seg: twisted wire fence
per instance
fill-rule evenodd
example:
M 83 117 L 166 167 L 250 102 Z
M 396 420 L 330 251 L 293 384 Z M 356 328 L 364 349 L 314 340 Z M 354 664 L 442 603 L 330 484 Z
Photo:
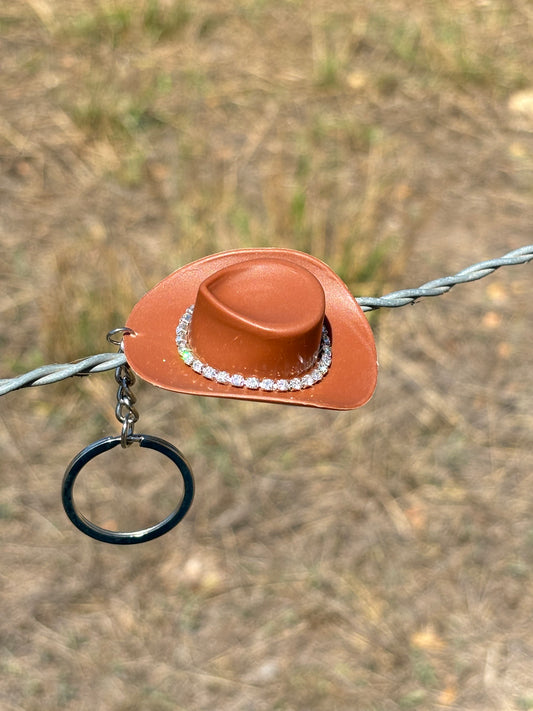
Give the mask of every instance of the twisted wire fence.
M 478 280 L 491 274 L 500 267 L 524 264 L 533 260 L 533 243 L 514 250 L 498 258 L 481 262 L 470 266 L 451 276 L 444 277 L 427 282 L 416 288 L 405 289 L 392 292 L 381 297 L 355 297 L 364 312 L 384 308 L 396 308 L 415 303 L 421 298 L 439 296 L 448 292 L 453 286 Z M 87 375 L 117 368 L 125 363 L 126 359 L 124 353 L 104 353 L 84 358 L 73 363 L 44 365 L 36 369 L 13 378 L 0 379 L 0 396 L 12 391 L 25 387 L 51 384 L 73 376 Z

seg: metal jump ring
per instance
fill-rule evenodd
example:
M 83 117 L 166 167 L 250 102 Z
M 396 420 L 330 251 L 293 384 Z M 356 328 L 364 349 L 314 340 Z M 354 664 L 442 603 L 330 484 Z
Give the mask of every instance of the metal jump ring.
M 106 338 L 108 342 L 112 344 L 117 346 L 122 347 L 122 340 L 117 340 L 112 337 L 118 334 L 121 334 L 121 336 L 128 335 L 134 335 L 135 333 L 133 330 L 127 327 L 120 327 L 112 330 L 108 332 Z
M 191 506 L 194 495 L 194 481 L 191 469 L 183 456 L 178 449 L 168 442 L 157 437 L 143 434 L 131 436 L 132 441 L 138 442 L 141 447 L 156 450 L 171 460 L 179 469 L 183 480 L 184 488 L 183 496 L 181 501 L 173 512 L 163 520 L 151 527 L 137 531 L 125 532 L 116 532 L 102 528 L 92 523 L 76 509 L 73 498 L 73 489 L 76 478 L 86 464 L 99 455 L 120 445 L 122 439 L 120 435 L 99 440 L 89 445 L 77 454 L 69 465 L 64 476 L 62 486 L 62 500 L 65 511 L 70 520 L 77 528 L 88 536 L 100 541 L 115 544 L 136 544 L 151 540 L 160 536 L 169 531 L 181 521 Z

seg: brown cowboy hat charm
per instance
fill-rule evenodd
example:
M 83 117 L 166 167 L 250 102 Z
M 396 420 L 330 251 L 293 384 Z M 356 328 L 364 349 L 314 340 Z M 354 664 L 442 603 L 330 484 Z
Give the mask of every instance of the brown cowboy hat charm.
M 127 361 L 135 373 L 152 384 L 176 392 L 301 405 L 340 410 L 354 409 L 368 401 L 375 388 L 377 376 L 376 352 L 371 329 L 361 309 L 343 282 L 326 264 L 307 254 L 287 249 L 268 248 L 236 250 L 212 255 L 182 267 L 158 284 L 139 301 L 128 318 L 124 346 Z

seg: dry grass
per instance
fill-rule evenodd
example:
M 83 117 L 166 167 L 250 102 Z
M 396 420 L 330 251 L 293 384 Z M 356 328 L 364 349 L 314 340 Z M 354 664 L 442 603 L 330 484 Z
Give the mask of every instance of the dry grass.
M 350 414 L 177 396 L 139 383 L 140 428 L 174 441 L 191 461 L 197 480 L 196 502 L 180 528 L 162 539 L 129 550 L 96 544 L 72 529 L 59 504 L 60 479 L 66 463 L 86 442 L 115 431 L 113 377 L 102 375 L 3 397 L 0 415 L 1 537 L 0 705 L 7 710 L 219 711 L 388 711 L 414 708 L 495 711 L 533 709 L 531 370 L 531 267 L 516 267 L 432 301 L 372 317 L 381 365 L 379 388 L 370 405 Z M 105 350 L 105 332 L 123 323 L 134 303 L 147 289 L 183 263 L 217 250 L 249 246 L 290 246 L 310 252 L 332 264 L 358 296 L 414 285 L 530 242 L 533 195 L 533 119 L 530 112 L 532 8 L 526 0 L 436 0 L 430 3 L 257 0 L 220 2 L 11 0 L 1 6 L 0 226 L 6 259 L 0 264 L 1 374 L 6 376 L 52 360 L 66 360 Z M 145 524 L 172 505 L 172 476 L 159 459 L 112 460 L 87 476 L 87 510 L 101 522 Z

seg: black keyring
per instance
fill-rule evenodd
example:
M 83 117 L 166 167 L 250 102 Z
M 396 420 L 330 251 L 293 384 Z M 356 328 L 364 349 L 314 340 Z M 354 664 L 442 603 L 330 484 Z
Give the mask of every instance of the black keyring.
M 125 545 L 146 542 L 162 535 L 169 531 L 181 521 L 188 511 L 192 503 L 194 495 L 194 481 L 191 469 L 183 456 L 178 449 L 168 442 L 157 437 L 143 434 L 130 436 L 130 442 L 136 442 L 142 447 L 155 450 L 169 458 L 179 469 L 183 479 L 184 491 L 182 500 L 173 512 L 163 520 L 151 527 L 137 531 L 125 532 L 116 532 L 97 526 L 76 510 L 73 498 L 73 489 L 77 476 L 85 465 L 99 455 L 120 445 L 122 441 L 122 436 L 104 438 L 89 445 L 77 454 L 69 465 L 64 476 L 62 486 L 62 500 L 65 511 L 72 523 L 81 531 L 94 539 L 108 543 Z

